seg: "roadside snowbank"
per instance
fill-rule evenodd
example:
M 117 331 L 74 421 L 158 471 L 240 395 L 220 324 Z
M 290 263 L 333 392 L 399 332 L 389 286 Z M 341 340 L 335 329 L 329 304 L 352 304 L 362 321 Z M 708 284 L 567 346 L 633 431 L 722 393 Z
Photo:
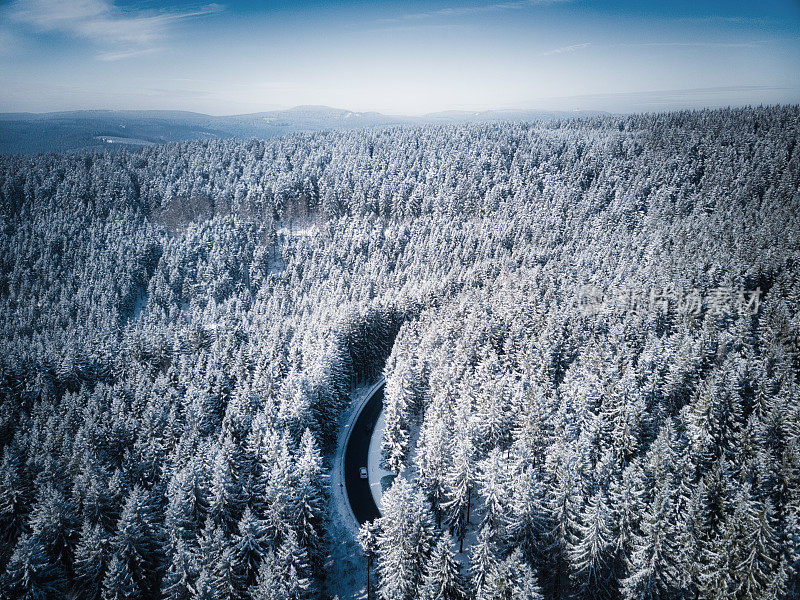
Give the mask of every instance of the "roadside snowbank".
M 329 547 L 326 559 L 326 570 L 328 577 L 326 581 L 326 590 L 331 597 L 336 596 L 342 600 L 366 598 L 366 564 L 356 537 L 359 526 L 350 506 L 344 483 L 344 461 L 345 451 L 350 432 L 363 408 L 373 393 L 383 383 L 382 379 L 371 385 L 358 387 L 353 391 L 351 403 L 341 416 L 339 421 L 336 452 L 333 456 L 330 473 L 330 488 L 328 512 L 326 527 L 329 537 Z
M 373 498 L 378 509 L 382 512 L 382 497 L 384 492 L 390 487 L 393 476 L 392 473 L 383 467 L 381 444 L 383 439 L 385 428 L 385 423 L 384 412 L 382 409 L 372 433 L 370 441 L 368 459 L 368 471 L 369 483 Z

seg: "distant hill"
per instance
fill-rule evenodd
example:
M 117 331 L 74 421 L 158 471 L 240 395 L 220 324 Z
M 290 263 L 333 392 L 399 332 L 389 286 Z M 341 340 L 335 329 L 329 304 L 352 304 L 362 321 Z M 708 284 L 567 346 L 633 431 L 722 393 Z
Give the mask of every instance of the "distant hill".
M 374 112 L 357 112 L 323 106 L 300 106 L 289 109 L 220 117 L 185 111 L 124 111 L 96 110 L 44 113 L 0 113 L 0 154 L 30 154 L 44 152 L 65 152 L 93 148 L 135 147 L 168 142 L 209 138 L 268 138 L 298 131 L 355 129 L 405 124 L 477 122 L 528 121 L 599 115 L 604 113 L 523 110 L 459 111 L 447 111 L 418 116 L 392 116 Z

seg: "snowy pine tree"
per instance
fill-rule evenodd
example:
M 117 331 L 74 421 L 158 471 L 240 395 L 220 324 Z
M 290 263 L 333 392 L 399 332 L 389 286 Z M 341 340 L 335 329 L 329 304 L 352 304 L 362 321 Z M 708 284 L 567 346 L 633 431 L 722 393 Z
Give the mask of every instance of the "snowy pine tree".
M 464 584 L 459 565 L 456 561 L 446 538 L 442 537 L 435 545 L 428 560 L 419 596 L 420 600 L 464 600 L 466 596 L 464 589 Z

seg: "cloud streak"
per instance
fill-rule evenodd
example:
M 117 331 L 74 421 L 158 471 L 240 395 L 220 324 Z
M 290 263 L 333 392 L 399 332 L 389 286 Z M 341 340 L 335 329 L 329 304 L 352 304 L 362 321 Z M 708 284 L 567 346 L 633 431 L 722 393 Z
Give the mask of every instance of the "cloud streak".
M 159 12 L 122 10 L 109 0 L 15 0 L 5 11 L 10 21 L 30 28 L 39 33 L 60 33 L 73 37 L 86 40 L 101 47 L 98 57 L 103 60 L 116 60 L 153 53 L 158 50 L 157 45 L 166 38 L 170 26 L 175 22 L 221 12 L 222 6 L 215 4 L 210 4 L 194 10 L 178 12 Z
M 10 52 L 14 45 L 16 40 L 11 32 L 6 30 L 0 29 L 0 55 Z
M 774 40 L 754 40 L 756 41 L 738 42 L 714 42 L 692 41 L 653 42 L 631 43 L 601 44 L 599 45 L 588 42 L 561 47 L 557 48 L 541 53 L 541 56 L 549 56 L 570 53 L 587 48 L 591 46 L 603 48 L 657 48 L 661 47 L 670 48 L 755 48 L 772 42 Z
M 379 22 L 384 23 L 398 23 L 436 18 L 457 17 L 494 12 L 520 10 L 528 7 L 554 4 L 559 3 L 568 2 L 571 0 L 513 0 L 505 2 L 498 2 L 489 4 L 470 6 L 455 6 L 442 8 L 437 10 L 414 13 L 410 13 L 391 18 L 380 19 Z
M 586 48 L 592 45 L 589 41 L 585 43 L 582 43 L 556 48 L 542 53 L 542 56 L 558 55 L 559 54 L 575 52 L 575 51 Z
M 165 48 L 158 46 L 144 48 L 123 50 L 111 51 L 102 51 L 97 54 L 97 58 L 105 62 L 111 62 L 149 55 L 157 53 L 163 50 Z
M 659 42 L 627 43 L 621 43 L 611 45 L 618 47 L 682 47 L 690 48 L 694 47 L 707 48 L 751 48 L 761 46 L 772 42 L 774 40 L 755 40 L 744 42 L 705 42 L 701 41 Z

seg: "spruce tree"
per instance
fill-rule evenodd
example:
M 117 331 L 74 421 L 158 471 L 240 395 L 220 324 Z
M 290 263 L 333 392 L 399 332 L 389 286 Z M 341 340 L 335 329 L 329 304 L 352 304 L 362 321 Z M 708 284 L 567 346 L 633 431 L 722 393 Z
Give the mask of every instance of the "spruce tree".
M 466 598 L 463 579 L 460 570 L 460 565 L 456 562 L 446 537 L 441 537 L 434 547 L 427 562 L 424 576 L 419 595 L 420 600 L 462 600 Z
M 613 567 L 614 550 L 610 519 L 610 513 L 604 493 L 598 490 L 589 500 L 582 512 L 575 539 L 569 549 L 571 572 L 576 594 L 583 598 L 615 598 L 615 585 Z

